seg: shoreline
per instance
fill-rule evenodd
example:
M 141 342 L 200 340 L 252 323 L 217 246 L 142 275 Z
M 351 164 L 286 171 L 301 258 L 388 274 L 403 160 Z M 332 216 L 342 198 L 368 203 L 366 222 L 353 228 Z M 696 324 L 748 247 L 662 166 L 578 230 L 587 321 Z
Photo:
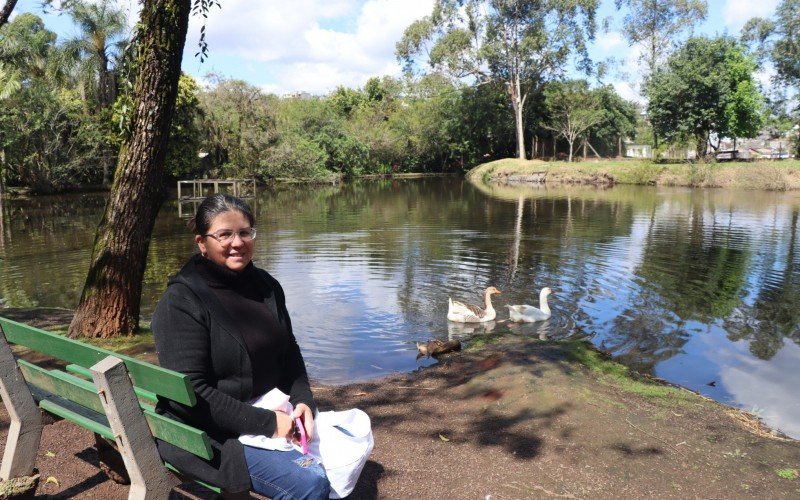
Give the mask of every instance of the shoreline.
M 741 421 L 748 421 L 764 436 L 800 443 L 800 439 L 791 437 L 765 423 L 758 415 L 713 399 L 681 385 L 652 375 L 641 373 L 614 360 L 611 354 L 598 348 L 588 341 L 574 340 L 537 340 L 528 340 L 539 346 L 560 346 L 568 351 L 566 357 L 571 364 L 606 376 L 614 383 L 633 393 L 651 393 L 638 384 L 643 384 L 688 393 L 702 400 L 711 402 L 739 415 Z M 0 316 L 41 328 L 55 333 L 64 334 L 75 311 L 62 308 L 38 308 L 20 309 L 0 307 Z M 149 327 L 141 327 L 139 333 L 131 337 L 118 337 L 106 339 L 77 339 L 95 346 L 135 357 L 154 364 L 158 364 L 153 336 Z M 460 350 L 437 358 L 438 364 L 420 366 L 409 372 L 396 372 L 357 382 L 335 384 L 311 380 L 314 389 L 333 390 L 351 386 L 388 383 L 394 379 L 421 376 L 428 370 L 434 370 L 443 363 L 458 357 Z M 480 355 L 483 351 L 506 350 L 520 339 L 510 334 L 482 334 L 469 339 L 463 351 L 469 355 Z M 659 396 L 666 394 L 656 390 Z
M 550 342 L 516 336 L 488 335 L 461 352 L 443 356 L 438 364 L 413 372 L 387 376 L 373 381 L 338 386 L 314 385 L 315 398 L 322 411 L 360 408 L 370 416 L 376 445 L 351 499 L 404 498 L 618 498 L 753 497 L 768 498 L 796 498 L 800 490 L 800 442 L 776 436 L 762 427 L 752 416 L 691 392 L 636 375 L 581 341 Z M 93 434 L 61 420 L 46 426 L 36 464 L 42 476 L 37 494 L 85 498 L 125 498 L 129 488 L 109 481 L 97 470 Z M 173 494 L 171 498 L 215 498 L 186 483 L 180 488 L 191 495 Z M 4 442 L 7 429 L 0 426 L 0 442 Z M 7 418 L 0 408 L 0 420 Z
M 800 160 L 737 162 L 665 164 L 633 159 L 613 160 L 597 160 L 571 163 L 536 160 L 502 159 L 478 165 L 465 174 L 472 183 L 482 182 L 486 184 L 534 186 L 549 185 L 588 185 L 600 187 L 610 187 L 618 184 L 636 185 L 747 189 L 752 190 L 785 191 L 800 189 Z

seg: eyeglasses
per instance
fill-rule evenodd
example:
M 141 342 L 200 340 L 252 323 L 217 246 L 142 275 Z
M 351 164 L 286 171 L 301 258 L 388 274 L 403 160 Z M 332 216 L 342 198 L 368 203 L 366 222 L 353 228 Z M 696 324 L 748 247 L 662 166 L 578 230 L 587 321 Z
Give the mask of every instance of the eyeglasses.
M 255 239 L 256 235 L 256 228 L 245 228 L 235 231 L 228 229 L 222 229 L 212 233 L 203 234 L 203 237 L 211 237 L 217 240 L 221 245 L 228 245 L 232 244 L 237 234 L 243 242 L 249 242 Z

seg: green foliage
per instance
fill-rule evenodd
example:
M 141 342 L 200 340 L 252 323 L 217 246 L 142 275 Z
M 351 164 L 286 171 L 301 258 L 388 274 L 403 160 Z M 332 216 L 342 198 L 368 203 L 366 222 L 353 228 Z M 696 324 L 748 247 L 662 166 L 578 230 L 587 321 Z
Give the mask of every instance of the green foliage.
M 315 179 L 325 177 L 325 167 L 327 156 L 323 148 L 313 140 L 301 136 L 292 135 L 282 138 L 280 143 L 270 149 L 259 164 L 255 174 L 262 179 L 279 179 L 283 178 L 296 179 Z
M 104 166 L 114 162 L 116 153 L 110 132 L 109 115 L 105 113 L 93 113 L 79 87 L 72 83 L 70 66 L 80 64 L 56 43 L 56 35 L 45 29 L 41 19 L 31 14 L 22 14 L 0 29 L 0 63 L 3 75 L 0 79 L 9 82 L 2 87 L 17 89 L 6 93 L 0 112 L 0 147 L 6 155 L 2 181 L 11 185 L 24 185 L 40 192 L 50 192 L 74 185 L 95 184 L 101 181 Z
M 589 64 L 586 42 L 594 37 L 597 0 L 543 1 L 526 0 L 510 2 L 500 2 L 481 0 L 437 0 L 431 15 L 411 24 L 395 47 L 397 56 L 410 71 L 420 54 L 427 53 L 428 63 L 433 71 L 445 73 L 455 78 L 473 77 L 478 84 L 495 81 L 507 88 L 510 107 L 514 110 L 516 149 L 520 158 L 524 158 L 524 111 L 527 97 L 536 91 L 541 82 L 546 81 L 561 73 L 566 62 L 573 56 L 581 68 L 588 70 Z
M 178 92 L 170 132 L 166 161 L 167 176 L 172 180 L 197 178 L 202 173 L 198 155 L 200 147 L 200 124 L 199 89 L 197 84 L 193 78 L 185 74 L 181 74 L 179 81 Z
M 599 152 L 614 155 L 618 154 L 618 142 L 620 138 L 635 139 L 637 134 L 637 110 L 635 104 L 622 98 L 611 85 L 605 85 L 594 91 L 599 103 L 600 121 L 591 128 L 591 136 L 595 141 L 596 147 Z
M 665 67 L 654 73 L 646 84 L 645 91 L 649 99 L 648 110 L 652 125 L 659 135 L 673 141 L 691 138 L 695 139 L 698 157 L 705 157 L 711 133 L 721 136 L 746 137 L 756 135 L 762 124 L 763 98 L 757 88 L 753 79 L 755 64 L 743 51 L 739 44 L 731 39 L 722 37 L 714 38 L 695 37 L 688 40 L 684 46 L 669 58 Z
M 201 129 L 202 133 L 201 149 L 208 154 L 205 168 L 210 176 L 219 175 L 224 168 L 228 175 L 250 177 L 260 170 L 265 152 L 277 142 L 277 133 L 275 128 L 277 100 L 274 96 L 265 95 L 260 89 L 243 81 L 219 79 L 214 87 L 200 94 L 199 98 L 202 117 Z
M 749 20 L 742 31 L 744 41 L 753 44 L 762 58 L 768 58 L 774 64 L 776 72 L 776 81 L 781 84 L 800 88 L 800 18 L 797 14 L 800 9 L 800 0 L 782 0 L 775 11 L 775 20 L 756 18 Z
M 573 160 L 573 145 L 578 137 L 585 136 L 589 129 L 602 122 L 605 117 L 598 94 L 590 90 L 587 82 L 582 80 L 572 80 L 564 82 L 552 82 L 544 90 L 545 100 L 551 119 L 545 126 L 566 140 L 569 145 L 569 151 L 568 162 Z
M 776 470 L 776 474 L 780 477 L 784 479 L 794 480 L 800 477 L 800 473 L 797 469 L 789 468 L 782 469 Z
M 681 32 L 689 30 L 695 25 L 705 20 L 707 13 L 707 2 L 703 0 L 615 0 L 617 10 L 626 7 L 628 11 L 623 20 L 623 26 L 622 33 L 631 45 L 640 45 L 644 49 L 641 53 L 640 60 L 646 64 L 650 74 L 654 73 L 668 55 L 677 37 Z
M 782 0 L 775 11 L 775 20 L 756 18 L 750 20 L 743 29 L 743 40 L 752 44 L 760 58 L 770 60 L 774 66 L 776 73 L 773 81 L 784 88 L 793 88 L 795 101 L 793 121 L 797 123 L 800 116 L 800 106 L 797 106 L 797 95 L 800 90 L 800 16 L 796 13 L 800 12 L 800 0 Z M 796 153 L 800 158 L 800 133 L 792 135 Z M 780 102 L 782 109 L 776 114 L 786 116 L 786 109 L 785 102 Z

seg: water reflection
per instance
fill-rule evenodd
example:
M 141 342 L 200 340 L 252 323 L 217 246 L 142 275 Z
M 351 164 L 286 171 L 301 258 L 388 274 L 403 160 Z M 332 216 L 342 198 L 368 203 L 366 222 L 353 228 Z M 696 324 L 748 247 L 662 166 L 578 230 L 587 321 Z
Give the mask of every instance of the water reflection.
M 256 263 L 272 272 L 284 285 L 296 333 L 315 379 L 325 382 L 343 382 L 411 370 L 436 360 L 416 360 L 415 341 L 469 339 L 489 333 L 521 335 L 531 338 L 587 337 L 630 365 L 747 409 L 758 407 L 770 422 L 799 436 L 800 409 L 788 383 L 800 376 L 800 260 L 796 246 L 800 198 L 797 194 L 629 187 L 611 189 L 476 187 L 456 178 L 397 181 L 374 181 L 316 188 L 285 187 L 262 192 L 255 204 L 257 222 Z M 0 296 L 11 307 L 75 307 L 88 264 L 94 229 L 104 204 L 103 195 L 78 195 L 3 202 L 0 221 Z M 167 276 L 177 271 L 195 248 L 175 203 L 166 204 L 157 220 L 151 245 L 142 301 L 145 321 L 165 286 Z M 481 304 L 483 290 L 491 284 L 504 291 L 495 301 L 499 319 L 482 325 L 457 325 L 446 321 L 448 295 Z M 535 303 L 543 286 L 554 288 L 551 319 L 535 324 L 508 324 L 504 304 Z

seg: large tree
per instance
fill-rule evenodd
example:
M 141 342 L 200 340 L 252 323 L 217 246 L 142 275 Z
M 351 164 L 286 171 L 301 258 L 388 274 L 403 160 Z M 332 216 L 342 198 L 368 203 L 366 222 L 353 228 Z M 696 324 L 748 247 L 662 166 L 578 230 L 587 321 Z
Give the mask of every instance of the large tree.
M 631 45 L 638 45 L 643 49 L 640 56 L 640 60 L 645 63 L 649 74 L 653 73 L 672 51 L 677 36 L 703 21 L 707 13 L 707 5 L 706 0 L 615 0 L 617 9 L 627 8 L 627 13 L 623 19 L 622 32 Z
M 601 107 L 599 96 L 590 89 L 586 81 L 582 80 L 572 80 L 564 82 L 552 82 L 545 90 L 545 101 L 549 109 L 551 120 L 544 126 L 555 132 L 557 136 L 563 137 L 569 144 L 569 152 L 568 161 L 573 162 L 573 145 L 578 138 L 586 135 L 589 129 L 602 121 L 604 117 Z
M 458 79 L 473 77 L 479 85 L 497 81 L 504 86 L 514 114 L 518 158 L 525 159 L 523 116 L 528 95 L 545 81 L 564 72 L 566 63 L 574 54 L 583 69 L 588 70 L 590 62 L 587 55 L 586 42 L 594 37 L 597 0 L 437 0 L 431 15 L 410 24 L 396 48 L 398 59 L 405 62 L 408 70 L 412 68 L 418 56 L 425 52 L 430 66 L 435 71 L 443 71 Z
M 103 0 L 93 3 L 81 0 L 72 2 L 67 5 L 67 11 L 81 31 L 81 35 L 67 43 L 69 48 L 86 56 L 86 61 L 92 76 L 97 75 L 96 81 L 93 77 L 91 81 L 97 84 L 96 103 L 99 108 L 107 108 L 111 106 L 116 98 L 116 84 L 110 63 L 116 49 L 114 41 L 119 41 L 120 37 L 124 35 L 126 30 L 126 17 L 124 11 L 117 7 L 115 0 Z
M 748 42 L 756 42 L 759 54 L 771 61 L 775 68 L 775 82 L 783 87 L 793 88 L 794 96 L 796 100 L 794 112 L 796 116 L 800 116 L 800 13 L 800 0 L 783 0 L 776 9 L 775 20 L 756 18 L 750 20 L 743 29 L 743 39 Z M 800 135 L 796 139 L 797 154 L 800 158 Z
M 144 0 L 137 38 L 137 62 L 138 76 L 135 84 L 129 136 L 123 141 L 109 199 L 96 234 L 89 271 L 78 308 L 69 329 L 70 336 L 108 337 L 119 334 L 132 334 L 138 329 L 142 282 L 152 229 L 164 195 L 162 190 L 169 131 L 177 95 L 181 61 L 192 2 L 188 0 Z
M 751 137 L 758 133 L 762 123 L 763 99 L 754 80 L 755 63 L 733 39 L 722 37 L 714 38 L 696 37 L 688 40 L 685 45 L 671 56 L 664 67 L 659 69 L 652 75 L 644 89 L 648 98 L 648 112 L 655 131 L 669 140 L 694 138 L 698 157 L 705 157 L 712 133 L 719 138 L 725 136 L 734 137 Z

